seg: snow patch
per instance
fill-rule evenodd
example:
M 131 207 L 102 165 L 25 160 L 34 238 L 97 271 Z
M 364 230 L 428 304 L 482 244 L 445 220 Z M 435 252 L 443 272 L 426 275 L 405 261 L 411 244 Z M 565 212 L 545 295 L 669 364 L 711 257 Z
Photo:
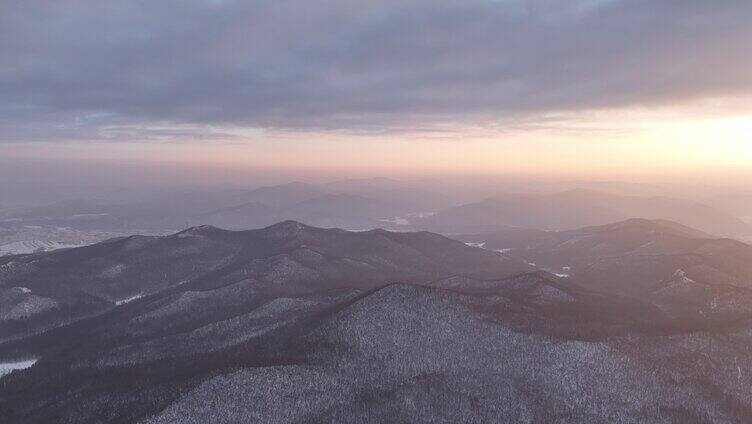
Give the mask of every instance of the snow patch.
M 409 225 L 409 221 L 408 220 L 401 217 L 393 217 L 395 218 L 382 219 L 378 219 L 378 221 L 382 222 L 391 223 L 391 224 L 404 226 L 405 225 Z
M 674 274 L 673 278 L 678 279 L 683 283 L 688 284 L 696 283 L 696 281 L 688 277 L 685 271 L 681 269 L 678 269 Z
M 433 216 L 437 214 L 437 212 L 414 212 L 412 213 L 408 213 L 407 215 L 408 217 L 417 218 L 424 218 Z
M 18 241 L 6 244 L 0 245 L 0 256 L 4 255 L 27 254 L 39 251 L 49 251 L 64 248 L 69 248 L 82 246 L 84 244 L 68 243 L 55 241 L 35 240 L 27 240 L 23 241 Z
M 72 220 L 80 219 L 97 218 L 109 216 L 109 214 L 105 213 L 87 213 L 89 214 L 83 213 L 85 214 L 75 214 L 70 216 L 69 219 L 74 219 Z
M 21 370 L 29 368 L 34 365 L 37 361 L 37 359 L 32 359 L 28 360 L 12 362 L 3 362 L 5 363 L 0 362 L 0 378 L 10 373 L 15 370 Z
M 120 275 L 124 272 L 125 268 L 125 264 L 116 264 L 102 271 L 99 275 L 103 278 L 114 278 Z
M 23 293 L 29 293 L 32 291 L 28 288 L 24 287 L 17 287 L 15 288 L 19 290 Z
M 468 245 L 467 246 L 479 248 L 483 249 L 486 243 L 487 242 L 468 242 L 464 244 Z
M 117 306 L 125 304 L 141 298 L 145 296 L 142 294 L 138 294 L 127 298 L 115 301 L 115 303 Z
M 566 266 L 561 268 L 561 272 L 552 272 L 554 275 L 560 278 L 568 278 L 571 276 L 570 271 L 571 271 L 571 267 L 570 266 Z

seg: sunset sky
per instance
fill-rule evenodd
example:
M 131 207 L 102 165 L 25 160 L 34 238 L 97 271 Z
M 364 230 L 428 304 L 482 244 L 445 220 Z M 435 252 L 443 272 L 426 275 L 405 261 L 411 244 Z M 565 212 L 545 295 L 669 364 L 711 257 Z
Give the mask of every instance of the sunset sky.
M 752 2 L 745 0 L 499 0 L 263 1 L 195 0 L 107 2 L 92 0 L 7 0 L 0 3 L 0 157 L 9 160 L 70 160 L 163 162 L 244 169 L 338 170 L 348 174 L 495 174 L 518 173 L 577 176 L 685 174 L 752 175 Z

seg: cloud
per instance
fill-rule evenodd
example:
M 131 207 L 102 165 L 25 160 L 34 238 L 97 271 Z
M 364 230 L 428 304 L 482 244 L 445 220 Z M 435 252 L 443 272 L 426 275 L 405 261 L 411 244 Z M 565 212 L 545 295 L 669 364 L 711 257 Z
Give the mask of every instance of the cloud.
M 6 0 L 0 4 L 0 140 L 108 139 L 114 126 L 131 128 L 126 136 L 146 139 L 183 136 L 192 127 L 195 137 L 216 138 L 224 126 L 275 130 L 398 131 L 442 125 L 475 125 L 558 112 L 676 104 L 714 98 L 752 97 L 752 57 L 750 53 L 752 3 L 747 0 L 527 0 L 384 0 L 380 1 L 310 0 L 205 1 L 183 0 L 104 2 L 93 0 Z M 177 128 L 174 135 L 164 128 Z

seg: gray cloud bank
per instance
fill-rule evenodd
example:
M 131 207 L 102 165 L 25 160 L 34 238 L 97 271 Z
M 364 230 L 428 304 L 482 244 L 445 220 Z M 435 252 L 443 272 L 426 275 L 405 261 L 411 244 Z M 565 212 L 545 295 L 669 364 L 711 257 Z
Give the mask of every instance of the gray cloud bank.
M 464 0 L 460 1 L 386 0 L 375 1 L 265 0 L 250 1 L 151 0 L 115 1 L 85 0 L 5 0 L 0 3 L 0 139 L 6 141 L 185 137 L 210 137 L 223 127 L 246 127 L 270 129 L 372 131 L 501 120 L 517 115 L 630 106 L 655 106 L 715 97 L 748 97 L 752 95 L 752 3 L 748 0 Z

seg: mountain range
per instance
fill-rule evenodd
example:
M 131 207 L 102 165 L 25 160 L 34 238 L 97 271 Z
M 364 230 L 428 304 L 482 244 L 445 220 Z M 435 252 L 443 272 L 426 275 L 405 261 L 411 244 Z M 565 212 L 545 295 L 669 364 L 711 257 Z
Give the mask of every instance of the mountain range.
M 700 203 L 664 197 L 648 197 L 622 196 L 587 190 L 575 190 L 544 195 L 523 195 L 492 198 L 479 202 L 453 207 L 421 220 L 416 225 L 429 230 L 453 234 L 491 231 L 507 227 L 552 230 L 568 230 L 590 225 L 600 225 L 633 218 L 660 219 L 674 221 L 716 235 L 730 237 L 739 237 L 752 234 L 752 227 L 737 217 Z
M 675 302 L 694 312 L 701 311 L 708 317 L 724 313 L 724 306 L 733 305 L 746 308 L 752 287 L 752 246 L 732 239 L 722 239 L 676 223 L 660 220 L 632 219 L 622 222 L 567 231 L 551 231 L 511 229 L 493 233 L 464 236 L 460 238 L 489 250 L 501 251 L 508 255 L 601 292 L 616 293 L 636 297 L 679 296 L 681 301 Z M 730 303 L 719 299 L 738 299 Z
M 296 182 L 247 190 L 229 190 L 206 192 L 173 193 L 128 203 L 97 199 L 76 199 L 61 201 L 47 205 L 8 209 L 0 212 L 0 225 L 20 227 L 31 226 L 63 227 L 94 231 L 113 231 L 162 233 L 189 226 L 209 224 L 231 229 L 261 228 L 283 220 L 297 220 L 311 225 L 355 229 L 367 229 L 390 226 L 396 217 L 441 209 L 454 205 L 450 199 L 440 194 L 406 183 L 382 179 L 372 180 L 368 179 L 321 184 L 311 184 Z
M 109 310 L 120 304 L 159 293 L 203 290 L 209 287 L 238 285 L 254 292 L 308 292 L 344 286 L 367 289 L 397 281 L 421 282 L 459 273 L 478 276 L 502 276 L 533 269 L 527 265 L 495 253 L 470 248 L 461 242 L 430 233 L 392 233 L 382 230 L 351 232 L 335 229 L 320 229 L 287 220 L 263 229 L 237 232 L 206 226 L 194 227 L 169 236 L 134 236 L 118 238 L 84 247 L 0 258 L 0 293 L 12 294 L 13 303 L 0 304 L 2 310 L 17 308 L 25 311 L 24 320 L 6 320 L 0 323 L 0 335 L 6 337 L 22 335 Z
M 90 423 L 113 422 L 163 423 L 302 422 L 746 422 L 752 419 L 748 386 L 752 383 L 752 299 L 741 281 L 713 282 L 709 298 L 698 297 L 694 274 L 675 274 L 658 289 L 638 278 L 621 280 L 622 291 L 581 278 L 578 267 L 568 277 L 537 269 L 560 264 L 542 261 L 533 267 L 528 254 L 550 252 L 551 260 L 584 258 L 633 256 L 633 252 L 694 257 L 703 252 L 716 259 L 713 248 L 732 244 L 684 226 L 662 221 L 636 220 L 568 232 L 516 230 L 515 238 L 475 241 L 474 247 L 433 233 L 357 232 L 316 228 L 289 221 L 258 230 L 229 231 L 203 225 L 163 237 L 130 236 L 85 247 L 7 257 L 0 262 L 0 309 L 23 312 L 2 315 L 0 362 L 34 364 L 0 377 L 0 421 L 10 423 Z M 744 255 L 745 247 L 734 244 L 725 254 Z M 488 250 L 510 241 L 501 252 Z
M 565 230 L 635 218 L 664 219 L 697 228 L 710 234 L 746 241 L 752 239 L 752 225 L 729 213 L 701 203 L 664 197 L 627 196 L 582 189 L 561 192 L 520 195 L 501 195 L 478 202 L 461 204 L 455 186 L 443 186 L 437 182 L 408 182 L 378 178 L 315 184 L 296 182 L 247 190 L 242 189 L 172 193 L 126 202 L 98 199 L 73 199 L 40 206 L 7 209 L 0 212 L 0 254 L 21 253 L 58 246 L 82 245 L 120 235 L 141 234 L 164 235 L 192 226 L 207 225 L 236 230 L 265 227 L 286 220 L 293 220 L 313 226 L 354 230 L 381 228 L 398 231 L 426 230 L 446 234 L 467 234 L 493 231 L 505 228 L 524 228 L 550 230 Z M 481 194 L 472 192 L 464 193 L 464 198 Z

